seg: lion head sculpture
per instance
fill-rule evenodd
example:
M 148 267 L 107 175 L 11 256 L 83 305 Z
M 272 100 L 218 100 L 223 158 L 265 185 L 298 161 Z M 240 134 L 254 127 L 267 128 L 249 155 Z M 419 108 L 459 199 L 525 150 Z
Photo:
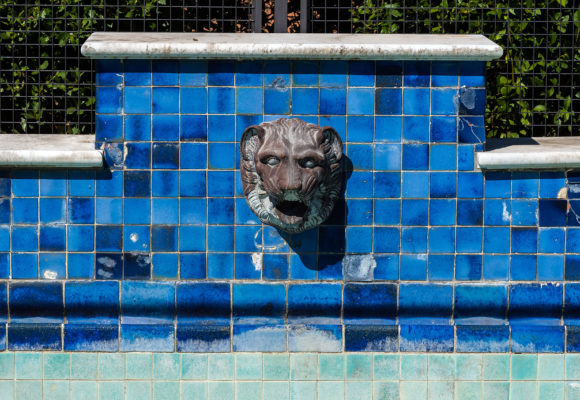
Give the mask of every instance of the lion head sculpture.
M 336 131 L 330 127 L 320 127 L 298 119 L 279 119 L 274 121 L 248 127 L 244 132 L 240 143 L 242 184 L 250 207 L 263 223 L 268 224 L 290 233 L 299 233 L 318 226 L 330 215 L 341 188 L 341 176 L 342 142 Z

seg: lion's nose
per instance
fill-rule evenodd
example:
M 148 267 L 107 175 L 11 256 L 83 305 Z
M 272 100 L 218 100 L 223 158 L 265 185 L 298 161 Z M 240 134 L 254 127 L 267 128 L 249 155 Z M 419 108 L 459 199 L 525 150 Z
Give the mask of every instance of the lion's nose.
M 289 191 L 299 191 L 302 189 L 302 185 L 299 173 L 293 169 L 288 169 L 282 176 L 279 183 L 282 190 Z

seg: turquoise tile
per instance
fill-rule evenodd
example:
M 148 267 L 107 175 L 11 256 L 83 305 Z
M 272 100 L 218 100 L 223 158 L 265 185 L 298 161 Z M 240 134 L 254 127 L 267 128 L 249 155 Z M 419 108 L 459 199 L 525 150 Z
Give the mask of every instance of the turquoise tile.
M 318 358 L 316 354 L 296 353 L 290 355 L 291 376 L 291 380 L 317 380 Z
M 235 354 L 235 359 L 236 379 L 241 380 L 262 380 L 262 354 L 243 353 Z
M 212 354 L 208 355 L 208 378 L 211 380 L 232 380 L 234 377 L 234 355 L 230 353 L 228 354 Z
M 42 382 L 39 380 L 26 380 L 22 381 L 15 381 L 15 393 L 14 398 L 17 400 L 38 400 L 42 398 Z
M 511 357 L 511 380 L 532 380 L 537 378 L 537 355 L 533 354 L 513 354 Z
M 540 381 L 538 389 L 538 400 L 564 400 L 565 396 L 565 382 L 561 381 L 557 382 L 544 382 Z
M 400 381 L 400 400 L 427 400 L 427 381 Z
M 207 355 L 203 354 L 181 354 L 181 378 L 189 380 L 203 380 L 207 379 Z
M 181 400 L 207 400 L 207 382 L 199 382 L 195 381 L 191 382 L 185 381 L 181 381 L 181 389 L 182 395 Z
M 126 379 L 152 379 L 152 354 L 127 353 L 125 359 L 125 371 Z
M 289 400 L 290 397 L 289 392 L 289 382 L 269 381 L 264 381 L 263 384 L 263 399 Z
M 566 368 L 566 380 L 580 380 L 580 354 L 568 354 L 565 356 Z
M 373 375 L 375 380 L 399 380 L 399 372 L 400 358 L 398 354 L 375 354 L 373 362 Z
M 429 381 L 428 384 L 428 400 L 454 400 L 454 381 Z
M 153 400 L 170 400 L 179 399 L 180 393 L 180 386 L 178 381 L 155 381 L 153 385 Z
M 482 381 L 457 381 L 455 387 L 455 393 L 456 399 L 461 400 L 482 400 Z
M 99 382 L 99 400 L 124 400 L 124 382 Z
M 508 400 L 509 396 L 509 382 L 484 382 L 483 385 L 484 395 L 483 400 Z
M 372 399 L 372 381 L 347 381 L 345 384 L 345 400 L 365 400 Z
M 427 356 L 422 354 L 401 354 L 401 380 L 427 380 Z
M 455 378 L 458 380 L 482 380 L 482 374 L 483 358 L 481 354 L 456 354 L 456 373 Z
M 510 400 L 528 400 L 537 398 L 537 381 L 512 381 L 510 385 Z
M 565 356 L 562 354 L 538 354 L 538 380 L 564 380 L 565 374 Z
M 318 357 L 318 379 L 323 380 L 344 380 L 345 376 L 344 354 L 320 354 Z
M 111 354 L 102 354 L 98 354 L 98 371 L 99 379 L 104 380 L 123 380 L 125 375 L 125 354 L 121 353 Z
M 152 389 L 150 381 L 126 381 L 125 384 L 125 400 L 152 400 Z
M 208 400 L 219 400 L 234 399 L 234 382 L 208 382 Z
M 289 358 L 288 354 L 263 354 L 263 370 L 264 380 L 285 380 L 289 379 Z
M 97 378 L 97 353 L 72 353 L 70 361 L 71 367 L 71 379 L 93 380 Z
M 70 399 L 70 394 L 69 381 L 65 380 L 45 380 L 43 383 L 43 400 L 65 400 Z
M 261 382 L 251 381 L 245 381 L 241 382 L 236 382 L 236 400 L 253 400 L 262 398 L 262 386 Z
M 316 400 L 316 382 L 312 381 L 290 381 L 290 400 Z
M 428 356 L 428 380 L 453 380 L 455 373 L 455 359 L 454 355 L 450 354 L 432 354 Z
M 345 386 L 343 382 L 329 381 L 318 381 L 318 396 L 317 400 L 329 400 L 344 399 L 345 393 Z
M 71 394 L 71 398 L 75 400 L 97 400 L 97 381 L 71 381 L 70 384 Z
M 351 353 L 346 355 L 346 380 L 372 380 L 372 373 L 373 363 L 372 354 Z
M 483 376 L 484 380 L 509 380 L 509 374 L 510 358 L 509 354 L 500 354 L 498 355 L 495 354 L 491 355 L 484 355 L 484 371 Z
M 44 365 L 43 369 L 44 379 L 68 379 L 70 376 L 70 354 L 66 353 L 48 353 L 44 353 L 43 363 Z
M 14 353 L 0 353 L 0 379 L 10 379 L 14 378 Z
M 156 353 L 153 357 L 153 367 L 154 365 L 153 375 L 154 379 L 159 380 L 178 380 L 180 376 L 180 355 L 176 353 Z
M 567 382 L 566 387 L 566 400 L 576 400 L 580 399 L 580 382 Z
M 398 381 L 389 381 L 387 382 L 375 381 L 373 385 L 373 400 L 399 400 L 399 385 Z
M 42 379 L 42 353 L 15 353 L 15 379 Z
M 12 400 L 14 397 L 14 381 L 10 380 L 8 381 L 0 380 L 0 393 L 1 393 L 5 396 L 6 400 Z

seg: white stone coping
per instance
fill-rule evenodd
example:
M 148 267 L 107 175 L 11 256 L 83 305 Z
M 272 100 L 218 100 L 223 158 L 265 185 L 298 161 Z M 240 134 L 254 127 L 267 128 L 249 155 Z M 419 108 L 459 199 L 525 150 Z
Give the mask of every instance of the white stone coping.
M 372 60 L 489 60 L 501 57 L 504 49 L 482 35 L 413 34 L 291 34 L 257 33 L 244 34 L 228 33 L 148 33 L 94 32 L 83 45 L 81 51 L 83 55 L 93 58 L 107 58 L 224 59 L 311 59 Z
M 62 168 L 66 167 L 75 168 L 97 168 L 103 166 L 103 156 L 101 151 L 95 149 L 95 135 L 25 134 L 2 134 L 0 138 L 0 167 L 6 167 L 10 168 L 19 167 Z
M 477 166 L 482 169 L 493 170 L 503 169 L 512 170 L 563 169 L 580 168 L 580 137 L 545 137 L 541 138 L 501 139 L 488 139 L 486 143 L 486 151 L 476 153 Z

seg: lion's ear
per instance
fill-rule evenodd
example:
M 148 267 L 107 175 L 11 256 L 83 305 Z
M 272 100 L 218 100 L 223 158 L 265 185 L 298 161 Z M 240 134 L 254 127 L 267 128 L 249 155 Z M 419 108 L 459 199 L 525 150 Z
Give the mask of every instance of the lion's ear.
M 337 162 L 341 161 L 342 155 L 342 142 L 339 135 L 335 129 L 326 125 L 325 127 L 320 128 L 321 136 L 322 136 L 321 141 L 321 145 L 325 145 L 330 147 L 330 151 L 334 156 Z
M 259 139 L 263 138 L 265 132 L 263 127 L 256 125 L 252 125 L 245 129 L 242 136 L 240 143 L 240 152 L 242 157 L 246 160 L 253 158 L 253 155 L 257 150 Z

